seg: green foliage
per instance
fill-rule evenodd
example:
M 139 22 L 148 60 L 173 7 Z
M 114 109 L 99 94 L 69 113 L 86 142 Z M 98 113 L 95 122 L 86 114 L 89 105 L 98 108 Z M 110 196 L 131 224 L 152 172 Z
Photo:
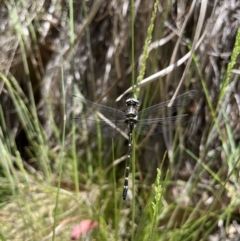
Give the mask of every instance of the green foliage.
M 155 232 L 157 220 L 157 218 L 160 212 L 159 211 L 162 204 L 161 205 L 161 201 L 163 193 L 162 187 L 160 183 L 161 173 L 160 169 L 157 169 L 158 174 L 157 175 L 156 182 L 156 186 L 154 187 L 155 191 L 155 200 L 152 204 L 153 213 L 152 224 L 151 224 L 152 226 L 150 234 L 149 240 L 155 240 L 153 237 Z
M 145 73 L 146 68 L 146 64 L 149 52 L 149 46 L 151 42 L 152 38 L 152 35 L 154 27 L 154 22 L 156 18 L 157 8 L 158 8 L 159 0 L 156 0 L 154 4 L 154 8 L 152 12 L 151 20 L 148 29 L 147 34 L 147 38 L 146 38 L 143 51 L 141 64 L 140 71 L 139 75 L 137 79 L 137 83 L 143 80 Z M 137 88 L 137 95 L 138 97 L 140 93 L 140 89 L 138 88 Z

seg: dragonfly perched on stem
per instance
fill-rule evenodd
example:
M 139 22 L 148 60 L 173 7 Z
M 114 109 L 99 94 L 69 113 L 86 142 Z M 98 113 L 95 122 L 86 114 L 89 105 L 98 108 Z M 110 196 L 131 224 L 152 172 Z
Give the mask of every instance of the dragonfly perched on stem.
M 125 112 L 104 105 L 98 104 L 77 96 L 72 95 L 80 100 L 84 108 L 79 116 L 75 118 L 80 124 L 84 128 L 93 133 L 100 133 L 104 136 L 114 137 L 118 132 L 128 139 L 128 147 L 123 194 L 123 200 L 125 200 L 127 196 L 128 186 L 128 180 L 130 165 L 132 146 L 132 134 L 134 130 L 141 135 L 155 135 L 175 128 L 178 122 L 185 124 L 190 121 L 188 114 L 182 113 L 183 109 L 192 102 L 197 92 L 196 90 L 191 90 L 178 96 L 172 101 L 168 101 L 160 103 L 139 111 L 140 104 L 138 99 L 131 97 L 127 98 L 125 102 L 127 107 Z

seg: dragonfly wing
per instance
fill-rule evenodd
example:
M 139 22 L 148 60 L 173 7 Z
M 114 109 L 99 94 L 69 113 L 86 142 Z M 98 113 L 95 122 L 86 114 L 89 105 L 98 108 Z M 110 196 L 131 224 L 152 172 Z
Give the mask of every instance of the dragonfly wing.
M 95 134 L 99 134 L 103 136 L 112 137 L 112 138 L 116 136 L 117 135 L 121 134 L 125 137 L 127 138 L 125 131 L 127 128 L 125 121 L 119 120 L 108 120 L 104 121 L 99 119 L 99 118 L 94 119 L 90 119 L 75 117 L 77 118 L 75 118 L 79 126 L 83 132 L 86 131 L 87 133 L 90 132 Z
M 185 107 L 190 104 L 193 100 L 197 92 L 196 90 L 192 90 L 176 97 L 172 103 L 171 107 L 168 107 L 169 103 L 170 105 L 170 100 L 150 107 L 143 110 L 138 113 L 139 120 L 140 119 L 153 119 L 161 117 L 163 118 L 165 117 L 167 118 L 173 116 L 171 115 L 176 115 L 180 113 L 181 113 L 182 108 Z
M 90 118 L 97 113 L 101 113 L 102 115 L 108 119 L 113 120 L 124 120 L 126 119 L 126 115 L 125 112 L 103 105 L 94 103 L 90 101 L 80 97 L 73 95 L 73 97 L 76 97 L 75 107 L 79 109 L 79 114 L 81 117 L 82 118 L 86 118 L 86 119 L 90 117 Z
M 164 118 L 160 118 L 143 120 L 139 120 L 135 128 L 135 131 L 140 134 L 143 135 L 155 135 L 163 132 L 164 131 L 175 130 L 178 125 L 179 124 L 184 125 L 192 121 L 188 114 L 183 114 L 185 115 L 181 115 Z

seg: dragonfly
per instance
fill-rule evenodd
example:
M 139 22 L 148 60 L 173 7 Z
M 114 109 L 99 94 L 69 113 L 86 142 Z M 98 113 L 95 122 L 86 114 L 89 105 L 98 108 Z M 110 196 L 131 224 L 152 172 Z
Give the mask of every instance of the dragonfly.
M 123 192 L 122 194 L 123 200 L 126 200 L 128 189 L 128 182 L 132 149 L 132 137 L 133 131 L 141 135 L 154 135 L 162 133 L 165 131 L 174 130 L 179 122 L 182 124 L 190 123 L 189 114 L 182 113 L 183 109 L 192 102 L 197 92 L 196 90 L 191 90 L 178 96 L 172 101 L 166 101 L 149 107 L 140 111 L 139 112 L 140 103 L 138 99 L 133 97 L 128 97 L 125 102 L 126 104 L 126 112 L 113 108 L 92 102 L 81 97 L 74 95 L 72 96 L 78 98 L 83 107 L 80 113 L 80 116 L 74 117 L 80 124 L 80 126 L 90 132 L 97 134 L 99 133 L 104 136 L 114 137 L 115 135 L 120 133 L 128 139 L 128 145 Z

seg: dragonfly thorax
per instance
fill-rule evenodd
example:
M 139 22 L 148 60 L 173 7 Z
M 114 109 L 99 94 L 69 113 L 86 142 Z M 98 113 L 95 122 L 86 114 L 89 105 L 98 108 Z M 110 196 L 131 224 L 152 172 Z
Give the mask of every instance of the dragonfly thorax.
M 133 98 L 128 98 L 126 101 L 126 106 L 128 107 L 126 111 L 126 116 L 127 118 L 126 123 L 132 122 L 132 123 L 136 124 L 138 120 L 138 115 L 139 101 L 137 99 Z

